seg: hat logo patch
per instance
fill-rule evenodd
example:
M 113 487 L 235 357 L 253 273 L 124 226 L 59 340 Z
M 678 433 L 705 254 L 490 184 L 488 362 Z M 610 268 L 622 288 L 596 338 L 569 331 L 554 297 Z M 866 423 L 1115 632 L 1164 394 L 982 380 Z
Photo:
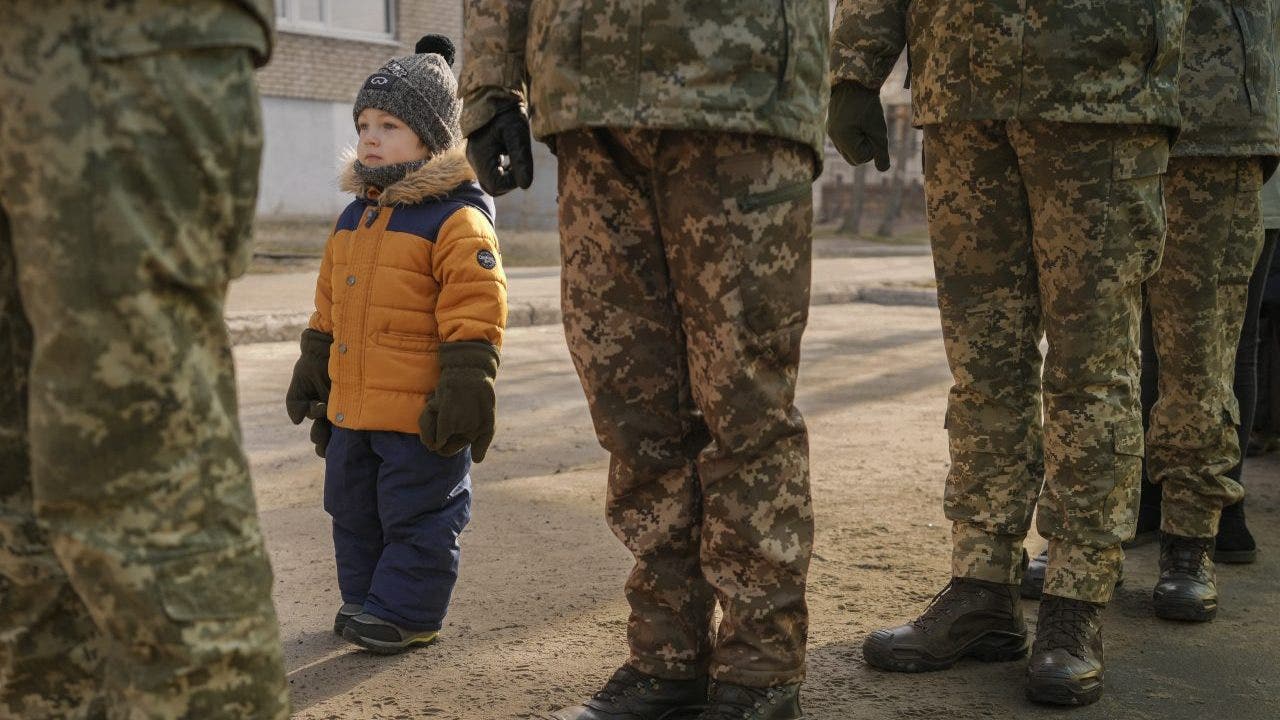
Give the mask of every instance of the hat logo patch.
M 397 77 L 405 77 L 409 73 L 401 64 L 394 60 L 390 61 L 382 69 Z
M 380 89 L 386 89 L 395 81 L 395 77 L 382 73 L 376 73 L 369 77 L 365 84 L 365 88 Z
M 477 254 L 477 261 L 480 266 L 487 270 L 493 270 L 497 265 L 497 259 L 493 253 L 486 249 L 482 249 Z

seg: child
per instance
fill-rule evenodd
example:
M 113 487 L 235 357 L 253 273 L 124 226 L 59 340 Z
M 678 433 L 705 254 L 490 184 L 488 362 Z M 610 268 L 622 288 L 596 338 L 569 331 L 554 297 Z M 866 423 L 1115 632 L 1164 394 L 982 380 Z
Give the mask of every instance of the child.
M 331 515 L 342 605 L 333 624 L 337 634 L 371 651 L 390 654 L 436 640 L 458 572 L 458 536 L 470 518 L 470 463 L 482 461 L 494 431 L 494 383 L 507 311 L 505 280 L 494 230 L 492 199 L 480 189 L 465 158 L 452 65 L 455 50 L 447 38 L 430 34 L 420 41 L 413 56 L 392 59 L 366 80 L 353 109 L 360 144 L 342 174 L 341 187 L 357 196 L 339 218 L 327 244 L 317 284 L 316 304 L 287 395 L 287 409 L 294 424 L 311 417 L 317 453 L 326 460 L 324 506 Z

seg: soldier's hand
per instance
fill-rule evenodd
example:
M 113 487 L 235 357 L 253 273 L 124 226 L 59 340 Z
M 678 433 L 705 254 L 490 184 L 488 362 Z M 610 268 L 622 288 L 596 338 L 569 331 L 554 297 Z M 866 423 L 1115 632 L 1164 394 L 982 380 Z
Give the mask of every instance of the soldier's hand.
M 466 155 L 483 189 L 492 196 L 502 195 L 516 188 L 527 189 L 531 184 L 533 177 L 532 148 L 528 117 L 519 105 L 512 105 L 500 111 L 486 124 L 469 135 Z
M 858 165 L 874 160 L 876 169 L 882 173 L 890 168 L 886 122 L 878 91 L 852 81 L 843 81 L 833 87 L 827 124 L 827 132 L 842 157 L 851 164 Z
M 331 335 L 309 328 L 303 331 L 301 339 L 301 354 L 293 369 L 293 375 L 286 396 L 286 409 L 290 419 L 295 425 L 310 417 L 314 402 L 322 404 L 328 400 L 331 384 L 328 372 L 328 360 L 333 339 Z
M 496 348 L 485 342 L 447 342 L 441 344 L 439 353 L 441 372 L 436 390 L 428 399 L 427 404 L 419 418 L 420 438 L 424 445 L 432 451 L 445 456 L 455 455 L 470 445 L 473 462 L 482 462 L 494 435 L 496 398 L 493 385 L 500 360 Z

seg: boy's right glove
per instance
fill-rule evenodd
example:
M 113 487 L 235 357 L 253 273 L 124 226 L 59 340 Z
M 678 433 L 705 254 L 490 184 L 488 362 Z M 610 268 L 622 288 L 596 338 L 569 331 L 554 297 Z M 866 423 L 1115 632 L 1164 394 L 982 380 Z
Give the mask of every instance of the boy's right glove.
M 301 354 L 294 367 L 292 379 L 286 394 L 286 409 L 290 419 L 295 424 L 299 424 L 305 419 L 310 418 L 314 420 L 311 437 L 319 457 L 324 457 L 331 429 L 325 413 L 325 409 L 331 386 L 328 370 L 328 360 L 333 339 L 331 335 L 309 328 L 303 331 L 301 338 Z
M 487 123 L 468 136 L 466 155 L 484 191 L 493 196 L 500 196 L 516 188 L 526 189 L 530 187 L 533 176 L 532 144 L 528 117 L 520 104 L 513 104 L 500 111 Z M 508 159 L 507 164 L 503 165 L 500 158 L 505 155 Z
M 878 90 L 871 89 L 857 82 L 845 80 L 832 87 L 827 126 L 827 131 L 834 145 L 845 160 L 854 166 L 874 160 L 876 169 L 882 173 L 890 168 L 886 121 Z
M 494 382 L 499 364 L 498 350 L 486 341 L 443 342 L 439 348 L 440 378 L 435 392 L 428 397 L 427 404 L 419 418 L 420 438 L 424 445 L 435 453 L 446 456 L 455 455 L 470 445 L 472 458 L 475 463 L 482 462 L 494 435 L 496 400 Z

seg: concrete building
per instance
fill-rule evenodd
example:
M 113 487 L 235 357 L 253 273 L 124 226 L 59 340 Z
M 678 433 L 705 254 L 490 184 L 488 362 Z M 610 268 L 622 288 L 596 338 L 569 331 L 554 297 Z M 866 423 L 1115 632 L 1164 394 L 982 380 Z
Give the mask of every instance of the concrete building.
M 448 35 L 459 49 L 454 71 L 462 69 L 462 0 L 276 0 L 277 39 L 273 61 L 259 72 L 265 139 L 261 189 L 258 202 L 258 217 L 269 220 L 331 218 L 351 200 L 336 189 L 336 177 L 341 153 L 356 142 L 351 106 L 364 79 L 390 57 L 409 54 L 419 37 L 430 32 Z M 499 222 L 502 227 L 540 229 L 555 226 L 555 161 L 541 144 L 537 149 L 537 186 L 532 193 L 514 193 L 499 201 Z

